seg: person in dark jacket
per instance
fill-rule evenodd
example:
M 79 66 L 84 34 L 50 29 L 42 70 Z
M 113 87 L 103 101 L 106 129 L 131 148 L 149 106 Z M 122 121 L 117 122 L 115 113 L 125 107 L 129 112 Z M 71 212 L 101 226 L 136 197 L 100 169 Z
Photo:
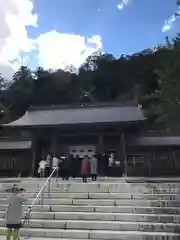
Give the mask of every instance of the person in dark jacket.
M 80 156 L 78 155 L 76 155 L 75 159 L 75 163 L 76 167 L 75 165 L 76 176 L 79 176 L 81 173 L 81 164 L 82 160 Z
M 72 154 L 69 156 L 70 160 L 70 176 L 73 177 L 74 180 L 76 176 L 77 177 L 78 170 L 77 169 L 77 163 L 78 165 L 77 161 L 76 156 L 75 158 Z
M 103 164 L 103 170 L 102 174 L 106 176 L 108 176 L 109 172 L 108 169 L 109 171 L 109 166 L 108 168 L 109 162 L 109 158 L 107 154 L 108 153 L 103 153 L 101 156 L 102 161 L 101 159 L 102 163 L 100 164 Z
M 52 159 L 53 159 L 51 154 L 49 153 L 46 158 L 46 163 L 45 172 L 45 176 L 48 177 L 50 176 L 52 169 Z
M 71 158 L 69 155 L 67 158 L 63 159 L 62 165 L 61 166 L 63 170 L 63 180 L 68 180 L 71 175 L 71 168 L 70 170 L 71 166 Z

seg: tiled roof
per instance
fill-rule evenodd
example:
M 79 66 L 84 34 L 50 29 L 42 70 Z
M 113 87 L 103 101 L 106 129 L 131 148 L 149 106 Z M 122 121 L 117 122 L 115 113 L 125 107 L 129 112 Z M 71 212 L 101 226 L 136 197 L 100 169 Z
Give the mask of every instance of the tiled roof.
M 10 126 L 14 127 L 19 126 L 43 126 L 77 124 L 105 123 L 129 122 L 140 121 L 145 120 L 144 115 L 142 109 L 136 106 L 93 106 L 87 107 L 84 106 L 75 108 L 47 109 L 38 109 L 27 111 L 24 116 L 17 120 L 13 122 L 2 125 L 5 126 Z

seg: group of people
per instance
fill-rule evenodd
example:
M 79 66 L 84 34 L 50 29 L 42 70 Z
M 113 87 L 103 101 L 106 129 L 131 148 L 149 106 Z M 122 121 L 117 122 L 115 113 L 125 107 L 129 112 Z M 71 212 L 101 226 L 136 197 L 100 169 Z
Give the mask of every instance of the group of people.
M 39 177 L 47 177 L 50 175 L 54 168 L 57 168 L 57 173 L 59 178 L 60 176 L 63 180 L 67 180 L 71 177 L 75 178 L 76 177 L 81 176 L 83 181 L 83 182 L 87 182 L 87 178 L 88 176 L 92 177 L 92 181 L 96 181 L 97 180 L 98 168 L 98 158 L 94 155 L 90 157 L 89 158 L 87 154 L 83 157 L 76 156 L 70 155 L 66 157 L 61 155 L 60 159 L 54 156 L 53 158 L 51 154 L 48 154 L 45 160 L 42 159 L 39 163 L 38 172 Z
M 123 166 L 120 161 L 121 160 L 117 160 L 114 153 L 109 153 L 111 154 L 102 153 L 104 154 L 97 155 L 87 156 L 89 155 L 81 156 L 75 155 L 77 156 L 75 156 L 71 154 L 67 156 L 56 157 L 55 155 L 53 158 L 52 154 L 49 154 L 40 161 L 38 166 L 38 175 L 41 177 L 48 177 L 51 173 L 54 168 L 58 169 L 57 175 L 56 176 L 60 177 L 64 180 L 68 180 L 70 177 L 74 178 L 78 177 L 82 177 L 84 183 L 85 182 L 87 181 L 87 177 L 91 176 L 93 181 L 96 181 L 97 177 L 97 175 L 106 176 L 115 176 L 119 177 L 123 175 Z

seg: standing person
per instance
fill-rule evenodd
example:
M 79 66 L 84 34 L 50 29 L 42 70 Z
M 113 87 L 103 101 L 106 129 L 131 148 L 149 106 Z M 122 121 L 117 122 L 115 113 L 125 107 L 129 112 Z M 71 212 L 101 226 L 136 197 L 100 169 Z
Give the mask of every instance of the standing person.
M 71 160 L 70 173 L 72 178 L 75 179 L 77 176 L 77 160 L 75 156 L 71 154 L 70 156 Z
M 81 173 L 83 182 L 87 182 L 87 176 L 89 172 L 89 160 L 87 155 L 86 154 L 82 160 L 81 165 Z
M 46 178 L 47 176 L 48 178 L 51 173 L 52 159 L 52 155 L 50 153 L 47 155 L 46 162 L 45 174 Z
M 63 180 L 64 180 L 66 176 L 66 172 L 64 168 L 65 163 L 66 159 L 66 157 L 65 156 L 61 156 L 60 159 L 60 171 L 59 169 L 60 173 L 60 178 L 61 176 Z
M 96 155 L 96 156 L 98 160 L 98 170 L 100 175 L 103 176 L 105 172 L 105 168 L 104 157 L 102 154 L 100 154 Z
M 109 162 L 108 167 L 109 165 L 109 170 L 110 176 L 113 176 L 113 172 L 114 162 L 114 153 L 110 153 L 109 158 Z
M 26 201 L 28 200 L 22 196 L 18 195 L 19 193 L 24 191 L 24 189 L 21 189 L 16 185 L 15 184 L 11 190 L 12 194 L 7 200 L 8 206 L 6 210 L 5 221 L 5 222 L 7 229 L 6 236 L 6 240 L 10 240 L 11 239 L 11 235 L 13 235 L 13 240 L 18 240 L 19 238 L 19 230 L 22 226 L 23 210 L 22 204 Z M 8 191 L 9 193 L 9 190 Z
M 46 161 L 42 160 L 39 162 L 38 174 L 39 173 L 40 178 L 44 178 L 45 177 L 45 173 Z
M 75 170 L 76 172 L 75 159 L 74 157 L 71 153 L 67 158 L 67 162 L 68 160 L 67 165 L 67 175 L 68 173 L 67 177 L 73 177 L 74 180 L 76 175 L 76 174 Z
M 97 179 L 97 170 L 98 160 L 96 156 L 94 154 L 90 159 L 90 170 L 92 178 L 92 181 L 96 181 Z
M 75 160 L 75 166 L 76 164 L 75 168 L 76 172 L 76 176 L 77 178 L 80 174 L 81 170 L 81 164 L 82 160 L 79 155 L 76 155 Z
M 71 175 L 71 168 L 70 170 L 71 166 L 71 156 L 66 157 L 63 161 L 62 165 L 63 171 L 63 180 L 66 179 L 64 180 L 68 180 Z
M 104 165 L 104 170 L 103 174 L 106 176 L 108 176 L 109 172 L 108 170 L 109 170 L 108 166 L 109 168 L 109 158 L 106 152 L 104 153 L 103 153 L 102 157 L 102 161 Z
M 59 158 L 58 158 L 54 156 L 53 160 L 52 161 L 52 169 L 55 170 L 53 169 L 57 168 L 56 176 L 59 177 L 59 166 L 60 162 Z

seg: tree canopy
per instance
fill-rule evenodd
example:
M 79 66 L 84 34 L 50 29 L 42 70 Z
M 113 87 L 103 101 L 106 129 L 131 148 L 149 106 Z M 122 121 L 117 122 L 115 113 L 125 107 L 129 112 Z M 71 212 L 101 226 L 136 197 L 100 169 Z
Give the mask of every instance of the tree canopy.
M 161 121 L 171 126 L 178 126 L 180 121 L 180 63 L 179 59 L 180 43 L 180 35 L 178 34 L 174 39 L 170 40 L 166 37 L 166 44 L 158 46 L 152 49 L 147 49 L 129 56 L 123 55 L 116 59 L 112 54 L 96 52 L 87 58 L 85 62 L 81 65 L 79 69 L 75 69 L 71 66 L 65 69 L 51 70 L 46 70 L 40 67 L 35 70 L 37 71 L 32 71 L 25 66 L 21 66 L 9 83 L 4 80 L 2 75 L 0 75 L 0 103 L 1 109 L 5 114 L 9 111 L 14 112 L 16 116 L 22 115 L 31 105 L 71 104 L 87 102 L 100 102 L 123 101 L 133 100 L 142 105 L 147 111 L 149 117 L 153 120 L 153 125 Z

